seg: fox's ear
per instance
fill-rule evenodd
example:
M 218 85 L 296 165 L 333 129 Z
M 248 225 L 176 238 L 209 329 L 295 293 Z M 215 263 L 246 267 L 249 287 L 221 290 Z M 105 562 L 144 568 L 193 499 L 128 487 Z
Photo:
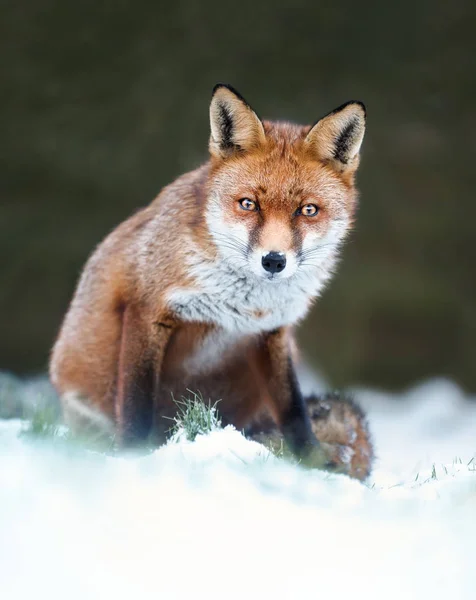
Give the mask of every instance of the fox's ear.
M 209 145 L 209 149 L 212 156 L 223 158 L 237 152 L 243 152 L 256 147 L 265 141 L 265 135 L 262 123 L 256 114 L 243 98 L 230 86 L 222 84 L 217 84 L 214 89 L 210 107 L 210 119 L 211 133 Z
M 305 143 L 316 157 L 330 163 L 340 172 L 352 171 L 357 168 L 359 160 L 359 152 L 365 132 L 366 111 L 363 102 L 351 101 L 336 109 L 321 119 L 313 126 L 305 139 Z

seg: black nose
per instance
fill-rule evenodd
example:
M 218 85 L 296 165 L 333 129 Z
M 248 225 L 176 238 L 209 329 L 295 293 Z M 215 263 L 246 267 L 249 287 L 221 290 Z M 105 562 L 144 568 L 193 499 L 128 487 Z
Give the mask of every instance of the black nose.
M 282 272 L 284 270 L 286 263 L 286 258 L 284 254 L 276 252 L 270 252 L 262 258 L 262 265 L 265 270 L 273 274 Z

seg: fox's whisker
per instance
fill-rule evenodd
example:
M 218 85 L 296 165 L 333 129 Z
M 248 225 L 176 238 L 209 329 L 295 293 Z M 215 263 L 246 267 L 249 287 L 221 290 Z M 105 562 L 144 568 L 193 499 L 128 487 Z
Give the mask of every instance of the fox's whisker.
M 240 248 L 244 251 L 248 251 L 248 245 L 243 242 L 237 238 L 233 236 L 226 236 L 223 234 L 217 233 L 219 234 L 214 234 L 221 240 L 220 244 L 226 243 L 235 245 L 235 246 Z
M 318 246 L 305 250 L 301 251 L 299 256 L 306 257 L 309 255 L 311 255 L 316 252 L 320 252 L 324 250 L 329 247 L 336 247 L 335 243 L 327 243 L 325 244 L 321 244 Z

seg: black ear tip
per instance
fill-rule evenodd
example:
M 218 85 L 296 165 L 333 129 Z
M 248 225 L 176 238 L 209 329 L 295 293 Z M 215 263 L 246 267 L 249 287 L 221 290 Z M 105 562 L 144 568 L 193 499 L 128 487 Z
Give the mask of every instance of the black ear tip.
M 214 87 L 212 93 L 212 98 L 218 90 L 224 88 L 231 92 L 235 95 L 241 99 L 241 95 L 240 94 L 234 87 L 229 84 L 221 82 L 218 82 Z
M 347 102 L 339 108 L 341 109 L 344 108 L 350 105 L 357 105 L 363 110 L 364 118 L 367 116 L 367 110 L 365 105 L 362 101 L 356 100 L 352 100 Z
M 247 102 L 243 97 L 234 87 L 229 84 L 218 82 L 214 87 L 212 93 L 212 99 L 216 92 L 220 89 L 225 88 L 233 94 L 246 105 L 249 106 Z
M 231 91 L 233 91 L 233 90 L 229 84 L 219 82 L 213 87 L 212 94 L 212 98 L 218 90 L 222 88 L 225 88 Z
M 364 118 L 365 119 L 367 115 L 367 112 L 365 104 L 361 101 L 357 100 L 351 100 L 347 102 L 346 102 L 335 109 L 326 115 L 324 116 L 330 116 L 340 112 L 341 111 L 351 105 L 357 105 L 362 109 Z
M 361 101 L 356 100 L 351 102 L 354 104 L 355 104 L 359 105 L 362 109 L 365 117 L 367 116 L 367 110 L 365 104 Z

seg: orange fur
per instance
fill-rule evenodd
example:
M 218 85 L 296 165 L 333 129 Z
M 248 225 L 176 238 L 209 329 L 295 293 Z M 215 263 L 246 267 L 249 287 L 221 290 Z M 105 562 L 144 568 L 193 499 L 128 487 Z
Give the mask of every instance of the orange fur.
M 163 417 L 174 413 L 172 396 L 179 397 L 188 389 L 199 390 L 206 398 L 221 399 L 220 409 L 225 421 L 242 428 L 267 406 L 297 452 L 314 455 L 317 463 L 323 459 L 304 412 L 292 365 L 292 325 L 302 318 L 331 274 L 339 246 L 352 221 L 357 199 L 354 180 L 365 117 L 361 104 L 352 103 L 319 121 L 314 127 L 261 121 L 243 99 L 228 86 L 217 86 L 210 107 L 211 122 L 210 161 L 167 186 L 152 203 L 116 228 L 98 247 L 87 262 L 51 355 L 50 377 L 62 397 L 76 396 L 109 420 L 121 444 L 137 443 L 155 428 L 163 440 Z M 283 274 L 262 272 L 261 256 L 274 251 L 289 258 Z M 312 218 L 298 212 L 310 203 L 320 209 Z M 259 211 L 244 210 L 239 201 L 246 197 Z M 306 243 L 316 255 L 310 267 L 305 259 Z

